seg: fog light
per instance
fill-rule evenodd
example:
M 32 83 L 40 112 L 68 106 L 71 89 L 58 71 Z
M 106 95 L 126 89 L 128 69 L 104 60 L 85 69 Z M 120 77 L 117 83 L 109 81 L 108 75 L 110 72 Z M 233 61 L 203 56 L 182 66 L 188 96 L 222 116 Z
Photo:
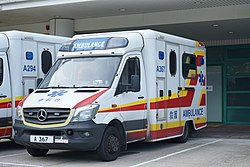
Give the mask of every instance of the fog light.
M 85 132 L 82 134 L 86 137 L 89 137 L 90 135 L 90 133 L 89 132 Z
M 83 132 L 79 132 L 79 135 L 83 138 L 85 138 L 93 136 L 89 131 L 85 131 Z
M 66 134 L 70 136 L 73 135 L 73 130 L 69 129 L 69 131 L 68 129 L 66 133 L 68 133 Z

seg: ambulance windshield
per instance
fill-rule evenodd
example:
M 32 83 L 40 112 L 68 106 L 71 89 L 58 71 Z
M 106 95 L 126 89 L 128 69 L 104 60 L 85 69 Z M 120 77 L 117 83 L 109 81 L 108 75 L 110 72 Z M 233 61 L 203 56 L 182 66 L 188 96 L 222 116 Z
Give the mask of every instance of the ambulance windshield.
M 117 69 L 120 63 L 121 57 L 93 57 L 75 58 L 71 58 L 59 59 L 52 68 L 48 74 L 38 88 L 74 88 L 95 87 L 110 87 L 113 80 L 117 71 Z

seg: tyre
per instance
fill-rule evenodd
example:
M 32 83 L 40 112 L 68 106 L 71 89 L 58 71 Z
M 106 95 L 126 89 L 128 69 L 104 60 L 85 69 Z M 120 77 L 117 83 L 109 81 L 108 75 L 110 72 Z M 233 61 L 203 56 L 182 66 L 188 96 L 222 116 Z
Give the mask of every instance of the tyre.
M 40 156 L 44 156 L 48 153 L 49 149 L 40 149 L 29 147 L 27 147 L 27 152 L 32 156 L 39 157 Z
M 97 150 L 97 152 L 102 160 L 107 161 L 111 161 L 115 160 L 119 156 L 121 149 L 121 137 L 119 132 L 118 129 L 112 126 L 108 126 L 105 131 L 100 145 Z
M 190 124 L 188 123 L 186 123 L 184 129 L 184 131 L 181 137 L 176 138 L 175 141 L 179 143 L 183 143 L 187 142 L 188 139 L 190 134 Z

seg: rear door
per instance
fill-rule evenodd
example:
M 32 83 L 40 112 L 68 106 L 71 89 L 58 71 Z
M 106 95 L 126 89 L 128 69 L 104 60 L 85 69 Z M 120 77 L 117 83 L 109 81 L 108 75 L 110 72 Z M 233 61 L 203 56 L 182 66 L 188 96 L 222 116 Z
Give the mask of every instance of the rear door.
M 7 57 L 5 52 L 0 52 L 0 138 L 8 136 L 11 136 L 12 120 L 11 115 L 12 117 L 11 108 L 11 93 L 10 78 L 9 67 Z

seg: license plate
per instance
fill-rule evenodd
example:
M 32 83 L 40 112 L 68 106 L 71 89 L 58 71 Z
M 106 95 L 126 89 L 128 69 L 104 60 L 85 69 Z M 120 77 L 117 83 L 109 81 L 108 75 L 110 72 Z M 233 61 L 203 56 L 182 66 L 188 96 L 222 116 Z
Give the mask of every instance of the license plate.
M 54 143 L 54 136 L 50 136 L 36 135 L 31 135 L 30 138 L 30 142 L 39 143 Z

